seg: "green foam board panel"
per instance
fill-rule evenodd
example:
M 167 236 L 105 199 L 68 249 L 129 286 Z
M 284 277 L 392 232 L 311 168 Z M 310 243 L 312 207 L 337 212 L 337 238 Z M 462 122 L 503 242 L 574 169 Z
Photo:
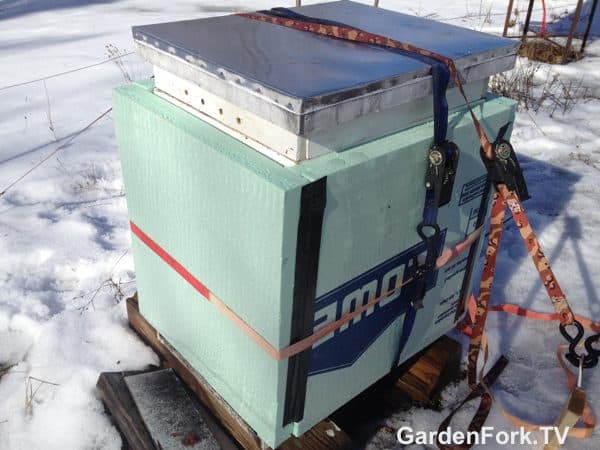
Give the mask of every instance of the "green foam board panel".
M 415 230 L 423 209 L 426 154 L 433 138 L 430 122 L 339 152 L 331 153 L 293 167 L 284 167 L 210 125 L 153 94 L 151 81 L 118 88 L 114 93 L 115 123 L 126 189 L 130 219 L 277 349 L 290 344 L 291 320 L 301 187 L 327 176 L 327 201 L 323 222 L 315 308 L 315 329 L 377 293 L 384 281 L 378 273 L 409 270 L 401 256 L 420 243 Z M 260 435 L 273 448 L 292 434 L 300 435 L 387 373 L 392 366 L 409 358 L 455 326 L 455 312 L 465 274 L 466 254 L 441 270 L 427 294 L 407 344 L 398 361 L 394 361 L 404 314 L 388 315 L 385 308 L 371 310 L 312 347 L 303 420 L 282 426 L 288 362 L 273 360 L 134 235 L 133 248 L 141 313 Z M 449 136 L 462 150 L 451 203 L 438 211 L 446 246 L 459 242 L 474 229 L 486 173 L 479 157 L 479 143 L 467 111 L 463 108 L 449 115 Z M 474 106 L 490 137 L 514 118 L 514 102 L 501 98 L 490 97 Z M 385 304 L 403 300 L 392 296 Z

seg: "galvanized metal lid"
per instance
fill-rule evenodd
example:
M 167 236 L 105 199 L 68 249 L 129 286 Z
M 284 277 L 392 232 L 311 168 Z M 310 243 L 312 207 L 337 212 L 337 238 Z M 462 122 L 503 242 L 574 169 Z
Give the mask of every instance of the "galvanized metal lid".
M 152 64 L 194 83 L 231 103 L 248 110 L 278 126 L 299 135 L 334 126 L 373 112 L 388 110 L 431 93 L 429 66 L 416 60 L 381 48 L 338 40 L 231 15 L 227 16 L 133 27 L 133 34 L 138 53 Z M 328 3 L 309 5 L 291 9 L 305 15 L 336 21 L 412 44 L 453 58 L 467 84 L 514 67 L 518 42 L 418 17 L 398 13 L 349 1 L 337 1 Z

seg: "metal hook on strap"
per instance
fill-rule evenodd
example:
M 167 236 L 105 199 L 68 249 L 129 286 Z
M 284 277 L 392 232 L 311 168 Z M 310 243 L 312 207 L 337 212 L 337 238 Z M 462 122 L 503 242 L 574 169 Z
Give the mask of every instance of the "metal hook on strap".
M 591 368 L 596 366 L 600 358 L 600 349 L 594 348 L 594 344 L 600 340 L 600 333 L 588 337 L 584 342 L 585 353 L 578 353 L 576 347 L 579 346 L 584 334 L 584 329 L 582 325 L 579 321 L 575 320 L 572 324 L 566 325 L 561 324 L 559 327 L 560 332 L 569 344 L 569 349 L 565 356 L 565 357 L 574 367 Z M 573 335 L 567 331 L 567 326 L 574 326 L 577 332 Z
M 428 248 L 434 245 L 439 236 L 441 231 L 439 225 L 436 223 L 431 224 L 427 224 L 421 221 L 417 226 L 417 232 L 419 236 L 426 244 Z M 432 230 L 431 234 L 427 232 L 428 229 Z
M 585 347 L 587 354 L 584 360 L 583 364 L 585 368 L 595 367 L 598 363 L 600 359 L 600 348 L 595 348 L 592 346 L 600 341 L 600 333 L 593 335 L 588 337 L 585 341 L 584 347 Z
M 413 262 L 415 268 L 415 272 L 413 276 L 414 289 L 411 301 L 411 304 L 414 309 L 419 309 L 423 308 L 423 300 L 425 296 L 427 283 L 427 275 L 432 271 L 436 269 L 435 265 L 432 261 L 436 259 L 437 251 L 435 247 L 441 232 L 439 225 L 437 223 L 429 224 L 421 221 L 417 226 L 417 232 L 419 236 L 425 244 L 427 249 L 427 257 L 425 263 L 420 263 L 415 255 Z

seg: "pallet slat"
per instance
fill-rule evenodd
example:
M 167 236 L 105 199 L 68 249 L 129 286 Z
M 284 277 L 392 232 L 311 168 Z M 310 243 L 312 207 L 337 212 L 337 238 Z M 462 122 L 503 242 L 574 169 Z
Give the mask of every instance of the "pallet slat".
M 100 375 L 97 384 L 97 388 L 101 395 L 102 399 L 114 418 L 123 436 L 131 448 L 137 450 L 156 450 L 154 443 L 144 424 L 133 399 L 126 385 L 123 376 L 127 373 L 119 372 L 105 372 Z
M 163 450 L 179 450 L 183 447 L 198 448 L 204 450 L 221 450 L 221 446 L 197 407 L 193 394 L 189 394 L 185 387 L 171 369 L 162 369 L 124 377 L 125 382 L 150 435 L 159 448 Z

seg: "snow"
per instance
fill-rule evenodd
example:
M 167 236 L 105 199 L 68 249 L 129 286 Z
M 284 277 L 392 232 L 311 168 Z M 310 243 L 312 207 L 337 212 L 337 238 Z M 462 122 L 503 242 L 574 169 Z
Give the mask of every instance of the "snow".
M 128 328 L 123 297 L 135 291 L 135 274 L 131 256 L 126 203 L 110 114 L 80 135 L 75 135 L 111 106 L 111 89 L 132 79 L 146 78 L 151 70 L 132 53 L 131 26 L 278 6 L 282 3 L 254 0 L 250 2 L 180 0 L 176 2 L 89 0 L 0 0 L 0 191 L 58 147 L 67 145 L 0 197 L 0 333 L 0 367 L 12 366 L 0 380 L 0 449 L 59 449 L 121 448 L 121 439 L 106 415 L 94 386 L 101 371 L 140 369 L 159 360 Z M 566 115 L 543 107 L 537 113 L 523 110 L 518 114 L 512 141 L 519 153 L 533 198 L 525 204 L 532 223 L 576 312 L 599 320 L 600 241 L 594 233 L 599 232 L 600 130 L 597 123 L 600 105 L 596 98 L 580 99 Z M 568 393 L 553 350 L 562 341 L 554 324 L 533 322 L 491 313 L 487 324 L 492 347 L 491 362 L 504 352 L 511 361 L 494 389 L 500 404 L 530 420 L 552 423 Z M 509 221 L 499 258 L 493 302 L 514 302 L 530 308 L 549 311 L 550 305 L 513 224 Z M 382 1 L 380 6 L 495 33 L 502 28 L 507 2 L 483 0 L 443 1 Z M 600 42 L 590 41 L 584 60 L 561 67 L 540 67 L 535 78 L 541 83 L 551 73 L 588 87 L 590 96 L 600 96 Z M 408 423 L 418 430 L 435 430 L 448 411 L 469 392 L 463 381 L 444 390 L 442 412 L 416 408 L 392 416 L 386 424 L 395 429 Z M 600 406 L 600 380 L 591 369 L 584 377 L 584 386 L 592 403 Z M 382 430 L 369 442 L 369 448 L 393 448 L 398 446 L 395 436 Z M 569 439 L 565 448 L 600 449 L 600 431 L 591 439 L 584 441 Z M 575 2 L 548 0 L 549 18 L 559 18 Z M 487 423 L 501 430 L 513 430 L 495 408 Z M 465 424 L 476 406 L 472 404 L 454 419 L 457 426 Z M 526 0 L 514 1 L 523 19 Z M 35 394 L 29 403 L 25 393 L 29 384 Z M 115 61 L 102 62 L 117 52 L 123 56 Z M 597 18 L 592 35 L 600 33 Z M 533 20 L 540 21 L 538 5 Z

